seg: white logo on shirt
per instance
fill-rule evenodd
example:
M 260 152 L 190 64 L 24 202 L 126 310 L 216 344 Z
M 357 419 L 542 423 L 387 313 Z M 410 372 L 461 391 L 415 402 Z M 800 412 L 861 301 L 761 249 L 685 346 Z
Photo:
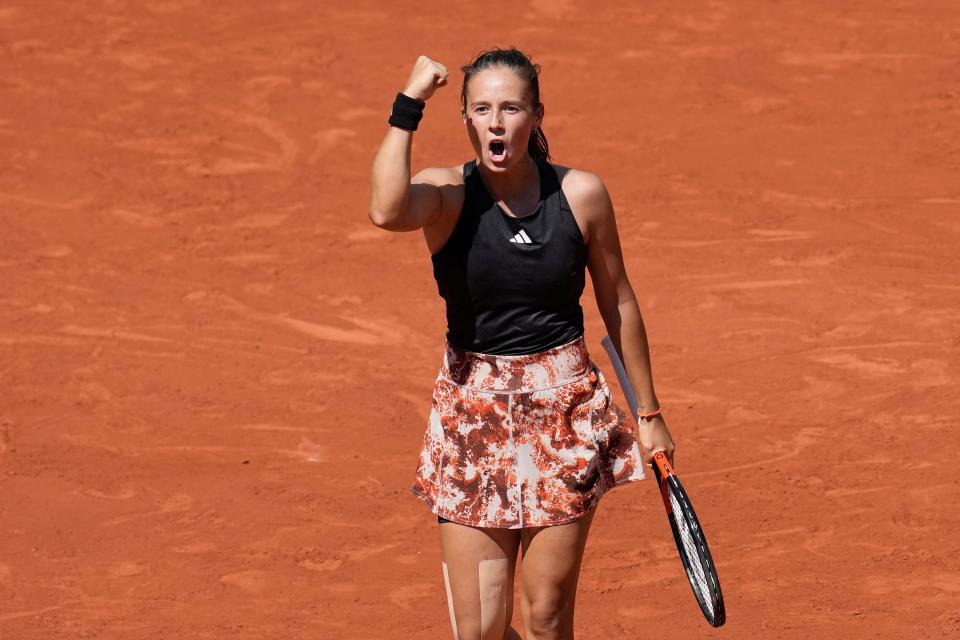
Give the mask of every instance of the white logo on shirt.
M 527 234 L 523 228 L 512 238 L 510 240 L 511 243 L 526 244 L 530 244 L 533 242 Z

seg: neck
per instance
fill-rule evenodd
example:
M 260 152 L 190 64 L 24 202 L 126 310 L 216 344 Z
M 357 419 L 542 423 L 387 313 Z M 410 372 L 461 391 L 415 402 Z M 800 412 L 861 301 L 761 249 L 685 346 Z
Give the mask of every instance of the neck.
M 526 153 L 525 159 L 501 172 L 491 172 L 477 159 L 477 166 L 485 184 L 493 197 L 500 201 L 508 201 L 520 198 L 528 192 L 532 183 L 536 183 L 537 167 L 535 160 Z

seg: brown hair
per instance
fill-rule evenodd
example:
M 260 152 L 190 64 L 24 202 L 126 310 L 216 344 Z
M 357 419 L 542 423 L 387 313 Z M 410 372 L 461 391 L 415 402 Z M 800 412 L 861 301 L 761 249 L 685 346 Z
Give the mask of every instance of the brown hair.
M 540 106 L 539 78 L 540 66 L 531 62 L 529 57 L 516 48 L 504 49 L 497 47 L 476 55 L 472 62 L 461 67 L 464 77 L 461 93 L 462 108 L 466 111 L 466 88 L 471 77 L 480 71 L 495 67 L 502 67 L 510 69 L 526 81 L 533 98 L 533 105 L 535 109 Z M 550 160 L 548 142 L 540 126 L 536 127 L 531 134 L 528 144 L 528 154 L 536 159 Z

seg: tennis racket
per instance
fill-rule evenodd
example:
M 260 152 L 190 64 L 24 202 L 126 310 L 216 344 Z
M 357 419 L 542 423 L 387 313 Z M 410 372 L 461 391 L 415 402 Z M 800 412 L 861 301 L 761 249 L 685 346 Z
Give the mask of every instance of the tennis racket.
M 664 453 L 659 451 L 654 453 L 651 465 L 655 474 L 682 564 L 694 595 L 705 618 L 714 627 L 721 627 L 725 621 L 725 608 L 718 578 L 708 546 L 698 519 L 687 494 Z M 621 360 L 609 336 L 605 336 L 601 342 L 611 360 L 633 416 L 637 420 L 638 402 Z

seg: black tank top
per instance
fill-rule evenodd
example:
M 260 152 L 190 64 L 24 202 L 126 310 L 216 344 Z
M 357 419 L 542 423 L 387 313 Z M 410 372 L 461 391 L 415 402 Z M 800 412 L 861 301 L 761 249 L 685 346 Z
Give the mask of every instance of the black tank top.
M 560 186 L 566 168 L 557 168 L 543 160 L 535 160 L 539 172 L 541 189 L 539 204 L 532 213 L 518 218 L 510 216 L 496 203 L 483 183 L 474 159 L 463 166 L 465 193 L 461 215 L 448 241 L 431 259 L 440 295 L 445 299 L 448 328 L 447 339 L 452 345 L 471 351 L 502 355 L 517 355 L 534 353 L 567 343 L 583 334 L 583 314 L 579 299 L 584 288 L 587 247 Z

